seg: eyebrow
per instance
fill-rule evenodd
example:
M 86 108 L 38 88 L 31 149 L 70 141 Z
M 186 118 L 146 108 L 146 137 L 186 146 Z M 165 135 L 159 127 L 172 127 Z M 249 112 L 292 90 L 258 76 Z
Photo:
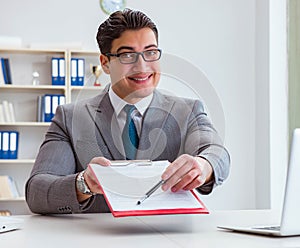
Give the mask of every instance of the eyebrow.
M 118 48 L 116 52 L 117 53 L 118 53 L 122 50 L 129 50 L 134 51 L 134 48 L 132 47 L 126 46 L 122 46 Z M 151 44 L 145 47 L 144 48 L 144 49 L 148 49 L 153 47 L 156 48 L 157 48 L 157 45 L 153 44 Z

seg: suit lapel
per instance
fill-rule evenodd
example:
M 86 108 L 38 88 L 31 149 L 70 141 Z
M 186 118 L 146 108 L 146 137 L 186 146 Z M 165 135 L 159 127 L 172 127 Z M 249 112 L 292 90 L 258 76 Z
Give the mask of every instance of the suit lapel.
M 111 159 L 123 159 L 125 158 L 124 154 L 124 150 L 121 137 L 121 132 L 111 103 L 106 89 L 102 99 L 98 105 L 89 104 L 87 107 L 101 135 L 100 136 L 107 147 L 111 155 Z M 102 142 L 101 139 L 97 142 Z
M 172 135 L 171 130 L 164 128 L 174 104 L 174 102 L 167 99 L 161 94 L 156 91 L 154 93 L 153 99 L 148 109 L 145 113 L 143 119 L 142 128 L 140 137 L 139 146 L 137 153 L 137 159 L 154 159 L 159 157 L 164 150 L 167 144 L 167 136 Z

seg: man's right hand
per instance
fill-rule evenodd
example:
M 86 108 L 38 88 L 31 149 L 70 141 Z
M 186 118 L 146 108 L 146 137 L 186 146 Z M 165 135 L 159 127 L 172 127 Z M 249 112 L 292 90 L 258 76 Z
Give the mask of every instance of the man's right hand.
M 98 184 L 96 179 L 94 175 L 89 167 L 86 168 L 84 175 L 84 179 L 91 192 L 98 194 L 103 194 L 103 193 L 99 185 Z M 99 164 L 99 166 L 108 166 L 111 164 L 110 160 L 107 159 L 103 157 L 95 157 L 88 163 L 91 164 Z M 91 195 L 84 194 L 80 192 L 76 189 L 77 191 L 77 198 L 80 203 L 91 197 Z

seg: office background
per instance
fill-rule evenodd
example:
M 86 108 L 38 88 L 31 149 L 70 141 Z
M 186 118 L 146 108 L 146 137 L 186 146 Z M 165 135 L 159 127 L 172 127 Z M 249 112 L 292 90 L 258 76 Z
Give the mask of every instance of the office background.
M 164 52 L 183 58 L 204 72 L 219 96 L 225 116 L 225 143 L 231 154 L 232 167 L 229 179 L 211 195 L 202 197 L 209 209 L 231 209 L 278 208 L 282 200 L 286 168 L 288 159 L 287 62 L 287 11 L 287 2 L 283 0 L 189 0 L 182 1 L 166 0 L 127 0 L 127 7 L 141 10 L 150 16 L 158 26 L 160 35 L 160 46 Z M 84 49 L 97 50 L 95 37 L 98 26 L 107 16 L 101 11 L 98 0 L 53 0 L 49 1 L 29 0 L 25 1 L 17 0 L 0 0 L 0 35 L 21 37 L 25 46 L 35 43 L 65 43 L 76 44 L 81 43 Z

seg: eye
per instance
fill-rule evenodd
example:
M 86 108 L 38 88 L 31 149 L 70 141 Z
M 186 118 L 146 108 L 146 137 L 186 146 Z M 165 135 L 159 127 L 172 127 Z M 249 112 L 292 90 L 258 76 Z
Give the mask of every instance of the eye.
M 148 50 L 150 51 L 146 51 L 144 52 L 146 56 L 156 56 L 158 54 L 158 50 Z
M 123 59 L 131 59 L 135 57 L 135 53 L 123 53 L 119 55 L 121 56 L 120 57 Z

